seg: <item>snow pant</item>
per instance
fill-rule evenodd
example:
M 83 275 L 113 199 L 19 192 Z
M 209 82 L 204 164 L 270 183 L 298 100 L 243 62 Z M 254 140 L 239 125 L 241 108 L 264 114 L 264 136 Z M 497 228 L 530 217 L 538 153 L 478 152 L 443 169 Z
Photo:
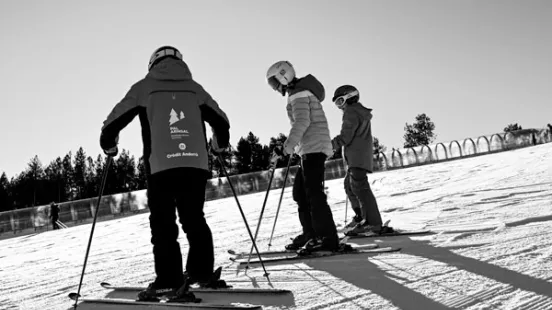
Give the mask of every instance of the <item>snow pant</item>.
M 303 234 L 313 236 L 328 238 L 337 242 L 338 238 L 335 224 L 331 210 L 327 202 L 327 197 L 324 191 L 325 163 L 326 155 L 322 153 L 307 154 L 302 156 L 300 168 L 297 171 L 293 186 L 293 199 L 298 205 L 298 209 L 299 219 L 303 229 Z
M 360 168 L 353 168 L 348 169 L 344 182 L 345 190 L 353 209 L 357 215 L 361 215 L 368 225 L 375 226 L 382 226 L 382 221 L 376 199 L 370 187 L 367 176 L 367 170 Z
M 176 223 L 176 210 L 183 230 L 186 234 L 189 246 L 186 267 L 189 276 L 198 281 L 206 281 L 212 276 L 214 265 L 214 254 L 212 233 L 204 217 L 203 209 L 205 200 L 205 193 L 206 185 L 209 174 L 206 170 L 193 168 L 177 168 L 159 172 L 149 176 L 148 181 L 148 204 L 150 211 L 150 221 L 156 277 L 156 284 L 171 286 L 181 285 L 183 277 L 183 266 L 180 246 L 177 240 L 179 233 L 179 229 Z
M 59 225 L 57 223 L 58 217 L 53 217 L 52 220 L 52 224 L 53 230 L 59 229 Z

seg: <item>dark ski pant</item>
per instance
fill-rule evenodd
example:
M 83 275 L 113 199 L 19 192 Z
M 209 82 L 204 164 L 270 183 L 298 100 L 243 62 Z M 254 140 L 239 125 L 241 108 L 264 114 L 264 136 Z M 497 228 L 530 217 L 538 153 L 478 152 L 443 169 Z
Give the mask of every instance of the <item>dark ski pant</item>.
M 327 198 L 324 189 L 325 165 L 326 155 L 322 153 L 304 154 L 301 159 L 301 165 L 296 174 L 293 186 L 293 199 L 298 205 L 299 219 L 303 229 L 303 234 L 311 236 L 315 236 L 328 238 L 337 242 L 338 238 L 335 224 L 331 210 L 327 202 Z
M 183 266 L 180 246 L 177 240 L 179 233 L 179 228 L 176 223 L 176 210 L 183 230 L 186 234 L 189 246 L 186 269 L 189 275 L 199 281 L 207 280 L 211 277 L 214 266 L 214 256 L 213 241 L 211 231 L 204 217 L 203 209 L 205 200 L 205 192 L 208 172 L 202 169 L 190 168 L 177 168 L 159 172 L 149 176 L 148 181 L 148 204 L 150 211 L 150 224 L 156 273 L 157 277 L 156 282 L 161 285 L 173 286 L 182 284 Z
M 351 206 L 357 215 L 360 215 L 370 226 L 382 226 L 382 221 L 376 199 L 370 187 L 367 176 L 367 170 L 360 168 L 353 168 L 348 169 L 344 182 L 345 191 L 351 203 Z
M 57 223 L 58 218 L 57 217 L 53 217 L 52 220 L 52 224 L 53 230 L 55 230 L 59 229 L 59 225 Z

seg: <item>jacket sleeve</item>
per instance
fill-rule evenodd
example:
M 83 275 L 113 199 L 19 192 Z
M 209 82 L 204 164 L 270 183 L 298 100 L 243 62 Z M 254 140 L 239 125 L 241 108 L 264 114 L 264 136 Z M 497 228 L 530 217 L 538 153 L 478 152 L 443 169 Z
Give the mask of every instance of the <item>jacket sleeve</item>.
M 292 110 L 293 122 L 292 127 L 288 136 L 284 144 L 285 149 L 289 149 L 294 148 L 301 140 L 304 134 L 310 125 L 310 113 L 309 98 L 310 92 L 304 91 L 292 95 L 290 102 Z
M 134 118 L 139 113 L 138 98 L 138 82 L 130 88 L 126 95 L 113 109 L 104 122 L 101 130 L 100 141 L 100 146 L 105 150 L 113 147 L 117 145 L 118 136 L 120 131 L 126 127 Z
M 230 135 L 229 131 L 230 127 L 230 124 L 226 114 L 219 106 L 215 100 L 211 97 L 209 93 L 202 89 L 202 96 L 200 106 L 201 115 L 203 120 L 207 122 L 211 127 L 215 136 L 219 147 L 224 148 L 229 146 Z
M 356 131 L 359 126 L 359 121 L 357 116 L 355 113 L 346 111 L 343 114 L 341 131 L 339 135 L 335 137 L 332 141 L 332 145 L 335 150 L 340 147 L 349 145 L 351 143 L 355 136 Z

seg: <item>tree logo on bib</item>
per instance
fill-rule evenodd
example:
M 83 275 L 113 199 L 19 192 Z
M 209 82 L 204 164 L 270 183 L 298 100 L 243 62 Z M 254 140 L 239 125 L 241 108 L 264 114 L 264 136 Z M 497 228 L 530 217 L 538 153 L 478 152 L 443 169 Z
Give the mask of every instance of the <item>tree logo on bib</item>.
M 185 118 L 184 114 L 181 110 L 180 115 L 173 109 L 171 109 L 169 123 L 169 125 L 172 125 L 181 120 Z
M 171 139 L 181 139 L 190 135 L 187 129 L 184 129 L 178 127 L 183 125 L 181 124 L 177 124 L 175 123 L 179 122 L 185 118 L 184 112 L 180 110 L 180 113 L 178 113 L 173 109 L 171 109 L 169 121 L 169 126 L 171 137 Z M 184 148 L 186 147 L 184 144 Z

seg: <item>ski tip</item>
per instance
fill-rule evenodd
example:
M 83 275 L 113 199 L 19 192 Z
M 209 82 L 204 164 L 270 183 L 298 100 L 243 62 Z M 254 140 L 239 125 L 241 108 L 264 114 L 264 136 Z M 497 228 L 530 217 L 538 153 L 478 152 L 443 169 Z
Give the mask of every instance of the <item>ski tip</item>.
M 73 292 L 69 294 L 68 297 L 73 300 L 75 300 L 78 298 L 76 297 L 81 297 L 80 294 L 78 294 Z
M 110 284 L 106 282 L 101 282 L 100 285 L 105 288 L 107 288 L 111 287 L 111 284 Z
M 237 254 L 234 250 L 230 249 L 227 251 L 227 252 L 232 255 L 236 255 Z

